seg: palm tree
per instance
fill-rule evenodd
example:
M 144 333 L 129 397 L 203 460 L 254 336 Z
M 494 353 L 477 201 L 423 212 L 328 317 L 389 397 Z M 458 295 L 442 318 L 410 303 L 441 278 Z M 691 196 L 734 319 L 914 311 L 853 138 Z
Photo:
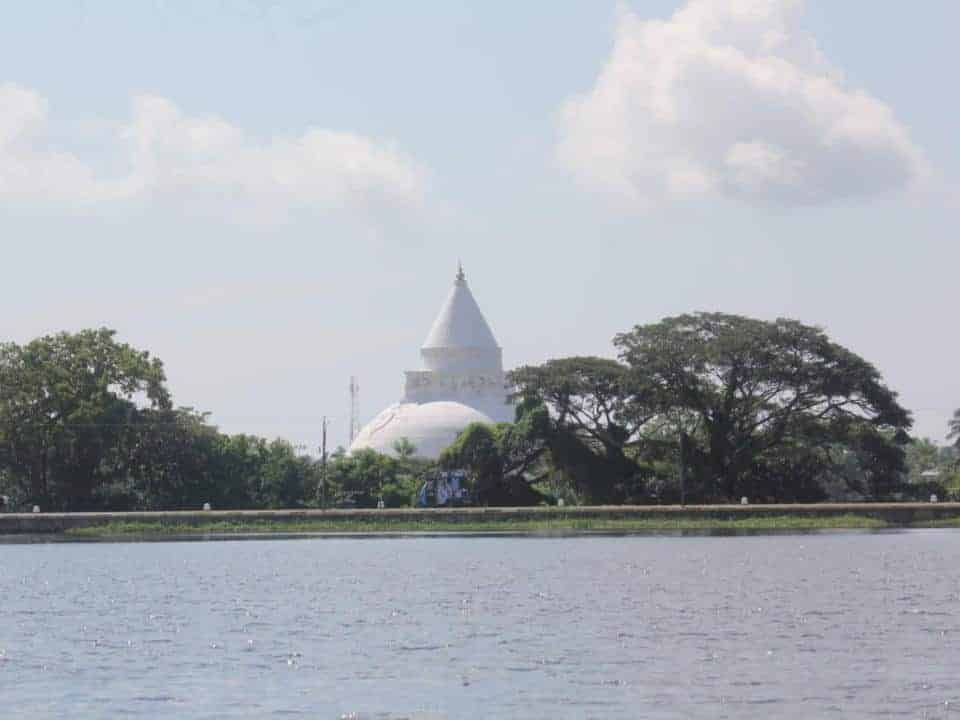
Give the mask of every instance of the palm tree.
M 953 418 L 949 422 L 948 426 L 949 428 L 949 432 L 946 439 L 955 439 L 955 447 L 960 451 L 960 409 L 955 411 Z
M 417 449 L 415 445 L 406 437 L 402 437 L 393 443 L 393 449 L 399 459 L 403 460 L 407 460 L 416 455 Z

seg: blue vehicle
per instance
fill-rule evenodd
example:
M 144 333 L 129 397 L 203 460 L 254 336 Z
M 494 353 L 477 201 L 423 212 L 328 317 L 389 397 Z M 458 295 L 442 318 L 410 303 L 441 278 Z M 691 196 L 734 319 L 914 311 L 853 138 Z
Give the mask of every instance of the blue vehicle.
M 468 505 L 471 501 L 470 492 L 466 485 L 466 472 L 462 470 L 442 471 L 428 478 L 418 493 L 417 502 L 417 507 L 446 507 Z

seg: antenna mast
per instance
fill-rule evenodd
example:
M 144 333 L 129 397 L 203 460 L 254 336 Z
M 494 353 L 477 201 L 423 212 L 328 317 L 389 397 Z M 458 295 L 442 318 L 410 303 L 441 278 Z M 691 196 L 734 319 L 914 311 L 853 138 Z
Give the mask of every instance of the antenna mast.
M 350 417 L 349 440 L 351 445 L 359 432 L 359 412 L 358 408 L 359 398 L 359 385 L 356 377 L 351 375 L 349 388 L 350 394 Z
M 320 452 L 321 474 L 318 484 L 318 493 L 321 504 L 321 508 L 326 508 L 327 460 L 327 428 L 328 424 L 327 417 L 323 415 L 322 422 L 322 428 Z

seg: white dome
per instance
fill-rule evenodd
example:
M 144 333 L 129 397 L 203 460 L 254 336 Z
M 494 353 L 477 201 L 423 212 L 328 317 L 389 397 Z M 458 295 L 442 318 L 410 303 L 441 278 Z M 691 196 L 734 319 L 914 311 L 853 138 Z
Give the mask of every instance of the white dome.
M 392 405 L 383 411 L 362 429 L 350 447 L 350 451 L 368 448 L 387 455 L 396 455 L 394 444 L 404 437 L 415 446 L 417 456 L 432 459 L 439 457 L 440 453 L 454 441 L 459 433 L 470 424 L 476 422 L 492 424 L 491 418 L 478 410 L 458 402 L 445 401 L 422 403 L 400 403 Z

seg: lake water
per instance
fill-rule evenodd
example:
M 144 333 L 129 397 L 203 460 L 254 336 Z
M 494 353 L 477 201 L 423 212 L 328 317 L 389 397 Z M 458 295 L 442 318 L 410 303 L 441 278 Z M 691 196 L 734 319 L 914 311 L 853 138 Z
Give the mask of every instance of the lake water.
M 206 542 L 0 544 L 0 718 L 226 718 L 230 717 L 389 718 L 960 718 L 960 531 L 931 530 L 890 533 L 708 537 L 476 537 L 272 540 Z

